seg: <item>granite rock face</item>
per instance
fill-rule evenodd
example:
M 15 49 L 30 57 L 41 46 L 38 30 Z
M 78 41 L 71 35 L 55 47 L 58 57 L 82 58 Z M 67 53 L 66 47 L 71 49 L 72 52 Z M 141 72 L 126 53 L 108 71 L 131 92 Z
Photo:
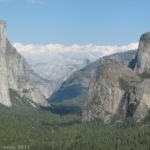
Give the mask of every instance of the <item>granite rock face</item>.
M 88 100 L 84 107 L 83 114 L 83 121 L 90 121 L 96 118 L 103 120 L 106 123 L 122 119 L 128 117 L 134 118 L 135 120 L 140 121 L 144 119 L 148 114 L 150 110 L 150 76 L 149 72 L 150 68 L 150 33 L 146 33 L 141 36 L 137 53 L 134 59 L 130 61 L 128 65 L 123 64 L 122 62 L 113 60 L 109 57 L 102 59 L 99 65 L 99 72 L 95 72 L 95 76 L 91 80 L 89 89 Z M 132 62 L 132 66 L 130 69 L 131 62 Z
M 101 61 L 100 67 L 101 69 L 99 73 L 97 73 L 92 81 L 89 89 L 88 100 L 86 104 L 83 114 L 83 120 L 88 120 L 88 121 L 96 119 L 94 118 L 98 118 L 102 119 L 105 122 L 111 122 L 114 118 L 118 112 L 121 104 L 121 99 L 123 98 L 125 91 L 126 88 L 128 88 L 128 85 L 123 85 L 132 82 L 133 85 L 135 81 L 136 82 L 140 81 L 139 77 L 129 68 L 125 66 L 125 65 L 111 59 L 105 59 Z
M 140 121 L 144 119 L 148 113 L 150 109 L 150 79 L 145 79 L 140 82 L 133 88 L 130 90 L 126 91 L 122 100 L 122 102 L 119 113 L 120 113 L 120 117 L 124 118 L 125 117 L 133 117 L 135 120 Z
M 0 22 L 0 83 L 1 81 L 0 86 L 0 103 L 1 103 L 7 106 L 11 106 L 11 102 L 9 96 L 9 88 L 8 77 L 7 70 L 6 57 L 5 59 L 6 53 L 6 36 L 5 29 L 6 25 L 5 22 Z
M 148 33 L 145 33 L 141 36 L 139 44 L 138 52 L 136 58 L 135 70 L 140 74 L 144 72 L 150 72 L 150 32 L 146 32 Z
M 4 21 L 1 21 L 0 24 L 0 70 L 1 74 L 0 79 L 1 77 L 0 90 L 0 103 L 7 106 L 11 106 L 12 104 L 9 95 L 9 89 L 12 89 L 17 91 L 21 96 L 38 105 L 42 105 L 45 106 L 49 105 L 46 99 L 36 85 L 36 84 L 33 80 L 32 75 L 33 77 L 33 73 L 26 61 L 17 51 L 10 43 L 7 39 L 5 29 L 6 25 Z
M 89 86 L 90 82 L 94 73 L 100 70 L 101 66 L 100 65 L 101 59 L 106 59 L 108 58 L 116 61 L 120 63 L 122 63 L 126 66 L 128 66 L 129 62 L 133 60 L 136 54 L 136 52 L 134 49 L 133 51 L 129 51 L 121 53 L 117 53 L 109 56 L 104 56 L 106 57 L 101 58 L 93 63 L 90 64 L 86 67 L 73 73 L 66 81 L 64 81 L 60 88 L 54 92 L 50 98 L 50 100 L 54 101 L 55 102 L 62 102 L 66 100 L 67 101 L 71 101 L 77 98 L 86 94 L 86 96 L 89 88 Z M 85 100 L 86 102 L 86 98 L 84 98 Z

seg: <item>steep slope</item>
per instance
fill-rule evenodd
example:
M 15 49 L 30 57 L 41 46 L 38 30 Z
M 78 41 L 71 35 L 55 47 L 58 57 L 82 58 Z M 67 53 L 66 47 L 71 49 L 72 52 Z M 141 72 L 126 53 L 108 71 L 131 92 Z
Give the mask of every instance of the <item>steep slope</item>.
M 0 103 L 1 103 L 7 106 L 11 106 L 11 102 L 9 96 L 9 90 L 7 75 L 8 75 L 7 73 L 7 69 L 5 56 L 6 44 L 6 35 L 5 30 L 6 24 L 4 22 L 0 21 L 0 73 L 1 71 L 0 80 L 1 81 L 0 88 Z
M 101 59 L 100 59 L 82 69 L 73 73 L 66 81 L 64 81 L 60 88 L 51 96 L 50 100 L 54 102 L 61 102 L 65 100 L 74 100 L 74 99 L 83 95 L 86 95 L 87 93 L 90 81 L 95 72 L 99 70 L 100 69 L 99 66 Z M 103 59 L 105 59 L 109 58 L 115 60 L 128 66 L 129 62 L 135 57 L 136 53 L 136 51 L 126 51 L 128 52 L 119 53 L 104 57 Z
M 92 120 L 95 118 L 100 118 L 105 122 L 110 122 L 116 114 L 117 114 L 121 104 L 121 99 L 123 98 L 125 90 L 134 87 L 135 83 L 140 82 L 140 79 L 132 70 L 121 63 L 113 60 L 111 59 L 105 59 L 101 61 L 100 70 L 99 74 L 96 74 L 93 80 L 91 81 L 89 90 L 88 99 L 86 106 L 84 110 L 83 117 L 84 120 Z
M 150 109 L 150 75 L 146 72 L 149 72 L 149 65 L 150 60 L 149 53 L 150 37 L 150 33 L 145 33 L 147 34 L 142 35 L 140 39 L 139 47 L 135 58 L 131 61 L 132 63 L 132 71 L 130 68 L 119 62 L 115 62 L 114 60 L 102 60 L 99 67 L 101 68 L 99 74 L 95 73 L 95 75 L 91 81 L 89 90 L 88 99 L 83 112 L 83 121 L 89 121 L 97 118 L 101 119 L 105 122 L 109 122 L 113 121 L 127 117 L 131 117 L 135 119 L 140 121 L 145 118 L 148 114 Z
M 49 62 L 37 64 L 33 66 L 32 67 L 36 73 L 40 75 L 43 78 L 49 80 L 51 80 L 51 84 L 49 85 L 52 85 L 51 90 L 50 88 L 49 92 L 47 96 L 49 96 L 50 97 L 52 93 L 58 89 L 65 80 L 74 72 L 80 69 L 85 67 L 86 66 L 90 63 L 88 59 L 82 60 L 66 59 L 65 61 L 64 59 L 60 60 L 59 59 L 57 60 L 53 60 Z
M 35 83 L 32 79 L 33 73 L 30 69 L 29 65 L 27 64 L 25 60 L 16 50 L 10 43 L 6 38 L 5 27 L 6 25 L 4 21 L 1 21 L 0 24 L 0 30 L 1 28 L 0 37 L 0 55 L 1 59 L 0 59 L 1 77 L 0 92 L 1 94 L 0 103 L 5 105 L 7 106 L 11 106 L 11 101 L 9 95 L 9 89 L 12 89 L 17 91 L 20 95 L 20 96 L 25 98 L 28 102 L 32 102 L 38 105 L 42 105 L 45 106 L 49 105 L 47 101 L 40 90 L 37 87 Z
M 150 72 L 150 58 L 149 60 L 150 54 L 150 32 L 143 34 L 140 39 L 139 45 L 138 52 L 136 57 L 135 70 L 140 74 L 144 72 Z
M 90 77 L 91 79 L 91 74 L 94 69 L 95 71 L 96 66 L 98 62 L 98 61 L 94 63 L 85 68 L 75 72 L 65 81 L 63 83 L 59 89 L 55 92 L 52 95 L 50 99 L 56 102 L 60 102 L 64 100 L 73 98 L 85 93 L 87 90 L 87 89 L 89 82 Z
M 51 80 L 45 79 L 40 76 L 37 74 L 32 70 L 31 69 L 30 74 L 31 72 L 30 79 L 34 86 L 38 88 L 39 90 L 40 88 L 40 90 L 46 98 L 50 98 L 49 97 L 53 92 L 55 89 L 55 82 Z

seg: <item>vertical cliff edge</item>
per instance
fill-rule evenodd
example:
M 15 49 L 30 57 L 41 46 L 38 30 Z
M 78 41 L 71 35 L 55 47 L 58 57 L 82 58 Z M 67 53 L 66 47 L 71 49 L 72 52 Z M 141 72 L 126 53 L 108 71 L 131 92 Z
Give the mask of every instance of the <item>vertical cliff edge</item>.
M 37 105 L 48 106 L 49 104 L 39 88 L 38 82 L 46 83 L 47 82 L 43 80 L 45 79 L 42 79 L 32 71 L 26 61 L 17 51 L 11 44 L 8 40 L 6 36 L 6 24 L 4 21 L 0 21 L 0 103 L 4 105 L 9 107 L 13 105 L 11 101 L 12 97 L 8 96 L 10 95 L 9 93 L 10 89 L 16 91 L 23 99 L 28 101 L 31 104 L 35 106 Z M 35 82 L 35 78 L 37 82 Z M 44 86 L 48 86 L 47 84 Z
M 149 113 L 150 109 L 150 32 L 149 32 L 142 35 L 140 39 L 138 50 L 134 59 L 127 66 L 117 61 L 113 60 L 109 57 L 102 59 L 99 65 L 100 71 L 94 75 L 90 83 L 89 91 L 88 95 L 88 99 L 84 107 L 83 114 L 83 121 L 89 121 L 93 120 L 97 118 L 102 120 L 106 123 L 122 119 L 128 117 L 130 117 L 138 121 L 142 121 Z

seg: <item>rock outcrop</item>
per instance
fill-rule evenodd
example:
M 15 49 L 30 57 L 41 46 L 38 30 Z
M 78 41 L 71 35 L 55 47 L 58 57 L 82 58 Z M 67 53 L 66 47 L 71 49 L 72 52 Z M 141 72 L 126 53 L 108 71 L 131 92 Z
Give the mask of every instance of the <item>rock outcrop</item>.
M 138 52 L 136 57 L 135 70 L 140 74 L 144 72 L 150 72 L 150 32 L 146 33 L 145 33 L 141 36 L 139 44 Z
M 140 79 L 131 69 L 127 67 L 123 64 L 118 62 L 111 59 L 102 59 L 100 66 L 100 72 L 96 74 L 94 78 L 91 82 L 90 88 L 89 89 L 88 100 L 86 104 L 86 108 L 84 110 L 83 116 L 83 120 L 87 120 L 89 121 L 98 118 L 102 119 L 105 122 L 109 122 L 113 120 L 115 115 L 118 113 L 121 104 L 121 100 L 123 97 L 126 89 L 134 87 L 134 83 L 140 81 Z M 131 83 L 130 84 L 130 85 L 127 84 Z
M 150 33 L 146 33 L 141 36 L 137 53 L 135 57 L 128 65 L 124 65 L 123 63 L 112 60 L 109 56 L 106 60 L 104 57 L 99 65 L 99 73 L 95 72 L 95 75 L 91 81 L 89 91 L 87 104 L 86 102 L 83 112 L 83 120 L 86 121 L 95 120 L 93 119 L 98 118 L 102 120 L 106 123 L 122 119 L 126 117 L 131 117 L 138 121 L 143 120 L 149 112 L 150 108 L 150 73 L 149 75 L 150 67 Z M 132 66 L 131 64 L 132 61 Z
M 137 83 L 135 87 L 125 92 L 121 102 L 120 110 L 118 112 L 120 116 L 120 120 L 122 118 L 128 117 L 131 117 L 138 121 L 140 121 L 144 119 L 148 114 L 150 109 L 150 79 L 145 79 L 138 83 Z
M 11 106 L 11 102 L 9 96 L 9 90 L 8 81 L 7 77 L 8 79 L 7 68 L 5 55 L 6 51 L 6 34 L 5 29 L 6 25 L 5 22 L 1 21 L 0 22 L 0 75 L 1 73 L 0 78 L 0 102 L 5 105 L 7 106 Z
M 49 105 L 46 99 L 36 85 L 36 84 L 33 80 L 33 73 L 30 68 L 26 61 L 9 42 L 6 37 L 6 33 L 5 31 L 6 25 L 4 21 L 0 21 L 0 73 L 1 71 L 0 80 L 1 80 L 0 87 L 0 103 L 6 106 L 10 106 L 12 105 L 11 100 L 12 96 L 10 99 L 9 94 L 9 89 L 12 89 L 16 91 L 25 99 L 34 103 L 38 105 L 46 106 Z
M 50 99 L 51 101 L 55 102 L 72 101 L 80 99 L 80 97 L 86 101 L 86 97 L 84 97 L 85 94 L 86 96 L 89 88 L 89 84 L 91 80 L 94 73 L 100 70 L 101 66 L 100 67 L 101 57 L 100 59 L 91 64 L 84 68 L 75 72 L 65 81 L 63 83 L 60 88 L 53 93 Z M 111 59 L 124 64 L 126 66 L 128 66 L 129 62 L 133 59 L 134 59 L 135 55 L 136 55 L 136 51 L 135 50 L 133 51 L 129 51 L 121 53 L 117 53 L 109 56 L 103 57 L 103 59 Z M 80 101 L 82 100 L 78 100 Z

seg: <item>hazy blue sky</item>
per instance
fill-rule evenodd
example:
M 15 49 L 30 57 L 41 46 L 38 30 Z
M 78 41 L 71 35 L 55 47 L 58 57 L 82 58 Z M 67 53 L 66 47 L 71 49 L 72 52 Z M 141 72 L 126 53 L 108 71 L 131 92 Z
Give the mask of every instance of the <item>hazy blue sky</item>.
M 75 43 L 78 44 L 87 44 L 89 43 L 101 45 L 112 44 L 125 44 L 138 41 L 140 35 L 144 32 L 150 31 L 150 0 L 0 0 L 0 18 L 5 20 L 7 23 L 7 31 L 9 38 L 11 42 L 20 42 L 24 44 L 32 43 L 33 44 L 38 44 L 57 43 L 70 45 Z

